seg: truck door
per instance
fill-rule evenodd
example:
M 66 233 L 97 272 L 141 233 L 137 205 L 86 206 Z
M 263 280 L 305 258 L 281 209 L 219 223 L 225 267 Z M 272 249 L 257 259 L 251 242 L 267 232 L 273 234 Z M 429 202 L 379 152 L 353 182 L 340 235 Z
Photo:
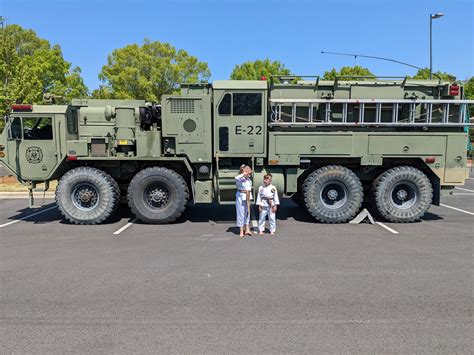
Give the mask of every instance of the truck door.
M 23 180 L 31 180 L 42 181 L 49 178 L 57 164 L 57 157 L 54 140 L 54 131 L 53 116 L 49 116 L 45 115 L 40 117 L 11 117 L 8 123 L 7 158 L 7 162 L 10 168 Z
M 214 152 L 220 156 L 264 156 L 266 148 L 266 90 L 216 90 L 214 100 L 214 115 L 215 119 L 214 142 Z

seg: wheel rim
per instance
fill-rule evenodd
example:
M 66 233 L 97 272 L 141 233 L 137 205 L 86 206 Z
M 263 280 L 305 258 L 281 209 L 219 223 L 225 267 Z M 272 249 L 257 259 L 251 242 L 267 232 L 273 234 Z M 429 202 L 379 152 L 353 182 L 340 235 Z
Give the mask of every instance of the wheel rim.
M 171 195 L 168 188 L 162 184 L 152 184 L 145 189 L 144 194 L 144 200 L 148 206 L 152 208 L 159 209 L 166 207 L 170 203 L 170 199 Z
M 75 186 L 72 191 L 71 195 L 71 199 L 75 207 L 82 211 L 90 211 L 94 209 L 99 204 L 100 196 L 98 189 L 94 185 L 90 183 L 80 183 Z
M 407 181 L 403 181 L 397 183 L 392 189 L 390 193 L 391 201 L 393 205 L 397 208 L 406 210 L 410 208 L 417 202 L 418 198 L 418 190 L 416 186 L 412 183 Z
M 346 203 L 348 199 L 348 192 L 347 188 L 342 182 L 332 181 L 325 184 L 322 189 L 319 197 L 322 204 L 326 207 L 330 209 L 338 209 Z

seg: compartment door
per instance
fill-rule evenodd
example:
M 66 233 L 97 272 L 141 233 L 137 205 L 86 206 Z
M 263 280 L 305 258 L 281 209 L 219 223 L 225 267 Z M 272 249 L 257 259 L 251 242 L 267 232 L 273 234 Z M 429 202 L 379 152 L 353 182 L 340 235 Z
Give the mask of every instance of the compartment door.
M 214 149 L 219 156 L 261 156 L 265 154 L 266 138 L 266 91 L 262 90 L 242 91 L 224 91 L 216 90 L 214 109 L 215 124 Z
M 54 138 L 55 134 L 54 129 L 54 118 L 49 116 L 42 117 L 12 117 L 9 122 L 8 128 L 7 158 L 8 164 L 13 171 L 15 171 L 22 180 L 35 180 L 40 181 L 45 180 L 50 177 L 58 161 Z

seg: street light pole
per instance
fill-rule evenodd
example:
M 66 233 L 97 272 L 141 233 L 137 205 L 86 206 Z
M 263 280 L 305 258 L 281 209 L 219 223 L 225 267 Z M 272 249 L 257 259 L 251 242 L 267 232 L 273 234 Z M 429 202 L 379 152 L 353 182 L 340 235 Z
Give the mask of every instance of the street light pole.
M 437 13 L 435 14 L 430 14 L 430 43 L 429 41 L 430 47 L 430 59 L 429 78 L 432 79 L 432 70 L 433 72 L 432 63 L 432 20 L 435 19 L 442 18 L 440 17 L 444 16 L 444 13 Z

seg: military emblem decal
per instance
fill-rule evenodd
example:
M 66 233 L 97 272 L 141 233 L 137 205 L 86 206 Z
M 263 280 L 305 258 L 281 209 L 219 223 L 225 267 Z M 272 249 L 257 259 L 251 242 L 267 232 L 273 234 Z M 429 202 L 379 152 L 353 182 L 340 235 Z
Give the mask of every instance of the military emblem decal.
M 40 147 L 37 147 L 33 146 L 26 149 L 26 159 L 29 163 L 33 164 L 37 164 L 41 162 L 43 159 L 43 153 Z

